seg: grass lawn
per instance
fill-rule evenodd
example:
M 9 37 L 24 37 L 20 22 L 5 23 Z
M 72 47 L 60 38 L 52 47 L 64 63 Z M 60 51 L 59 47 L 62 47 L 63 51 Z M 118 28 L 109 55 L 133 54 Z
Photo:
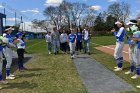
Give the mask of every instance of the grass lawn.
M 116 65 L 115 66 L 115 61 L 113 56 L 102 52 L 98 50 L 97 51 L 94 47 L 94 49 L 92 49 L 93 55 L 92 53 L 91 58 L 93 58 L 99 62 L 104 65 L 114 73 L 120 77 L 133 86 L 136 87 L 136 85 L 140 85 L 140 79 L 132 80 L 130 77 L 134 75 L 125 75 L 124 73 L 129 70 L 129 62 L 125 62 L 124 65 L 124 70 L 121 72 L 114 72 L 113 70 Z M 105 45 L 115 44 L 115 41 L 112 36 L 107 36 L 109 37 L 105 36 L 102 36 L 104 37 L 96 37 L 92 38 L 92 39 L 91 41 L 98 44 Z M 140 89 L 137 89 L 137 92 L 132 91 L 130 92 L 124 92 L 127 93 L 140 93 Z M 93 45 L 91 45 L 91 48 L 93 48 Z M 96 46 L 95 44 L 94 46 Z
M 96 47 L 100 45 L 105 45 L 103 46 L 110 45 L 114 45 L 116 41 L 115 37 L 113 36 L 100 36 L 96 37 L 92 37 L 91 42 L 95 43 L 96 44 L 100 44 L 98 45 L 94 45 L 94 47 Z M 127 43 L 126 37 L 125 39 L 125 43 Z
M 14 80 L 10 80 L 8 85 L 1 85 L 4 87 L 1 91 L 0 89 L 0 93 L 87 93 L 87 91 L 81 80 L 80 81 L 79 76 L 73 63 L 69 56 L 69 55 L 60 54 L 55 56 L 56 55 L 48 55 L 48 52 L 46 46 L 45 40 L 38 39 L 40 40 L 32 40 L 27 43 L 27 47 L 26 51 L 27 51 L 33 55 L 33 58 L 26 63 L 25 66 L 30 69 L 29 70 L 24 72 L 20 72 L 17 70 L 15 70 L 16 66 L 13 67 L 14 71 L 15 76 L 16 74 L 16 79 Z M 129 68 L 129 63 L 127 62 L 125 62 L 124 67 L 124 71 L 120 72 L 114 72 L 113 69 L 114 65 L 115 67 L 115 61 L 113 57 L 113 56 L 107 54 L 97 50 L 91 45 L 91 53 L 92 51 L 91 58 L 97 59 L 96 60 L 99 62 L 104 65 L 114 73 L 117 75 L 133 86 L 136 87 L 136 85 L 140 84 L 140 79 L 134 80 L 133 81 L 130 77 L 133 75 L 124 75 L 124 72 L 128 70 Z M 91 41 L 97 44 L 106 45 L 111 45 L 115 44 L 115 38 L 112 36 L 104 36 L 102 37 L 93 37 Z M 124 92 L 127 93 L 140 93 L 140 89 L 137 89 L 137 92 L 132 91 L 130 92 Z M 98 45 L 94 46 L 95 47 Z
M 48 55 L 45 40 L 32 40 L 27 43 L 27 47 L 26 51 L 28 51 L 28 53 L 32 53 L 33 54 L 33 58 L 26 63 L 25 66 L 30 69 L 28 71 L 20 72 L 17 70 L 14 71 L 15 76 L 16 74 L 16 79 L 14 80 L 9 80 L 9 84 L 7 85 L 0 85 L 1 86 L 3 86 L 3 88 L 4 89 L 0 90 L 0 93 L 87 93 L 87 92 L 83 84 L 79 78 L 79 76 L 74 65 L 72 61 L 68 55 L 61 54 L 56 56 L 52 54 L 53 55 Z M 12 68 L 14 69 L 17 67 L 15 66 Z

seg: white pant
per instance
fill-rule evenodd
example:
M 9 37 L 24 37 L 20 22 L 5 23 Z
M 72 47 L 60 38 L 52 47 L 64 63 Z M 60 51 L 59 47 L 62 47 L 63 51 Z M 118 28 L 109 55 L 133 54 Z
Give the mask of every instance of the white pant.
M 12 60 L 13 52 L 11 48 L 5 47 L 7 48 L 3 48 L 3 52 L 7 62 L 6 67 L 6 68 L 10 68 L 12 63 Z
M 128 49 L 129 55 L 130 65 L 134 65 L 135 54 L 134 53 L 133 48 L 128 47 L 130 48 Z
M 75 47 L 76 47 L 75 43 L 71 43 L 70 41 L 69 45 L 70 49 L 70 53 L 73 54 L 75 53 Z
M 136 66 L 140 65 L 140 50 L 137 46 L 137 44 L 134 49 L 134 61 L 136 64 Z
M 116 45 L 114 53 L 114 58 L 117 59 L 123 57 L 122 51 L 123 53 L 124 42 L 116 42 Z
M 2 73 L 3 63 L 3 58 L 2 51 L 0 51 L 0 73 Z

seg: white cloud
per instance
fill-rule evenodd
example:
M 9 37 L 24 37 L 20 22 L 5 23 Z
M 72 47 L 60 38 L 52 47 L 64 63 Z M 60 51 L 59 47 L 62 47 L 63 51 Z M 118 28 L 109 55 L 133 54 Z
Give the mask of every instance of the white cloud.
M 33 9 L 29 9 L 20 11 L 24 13 L 29 12 L 37 14 L 39 13 L 39 9 L 37 8 Z
M 45 3 L 46 6 L 59 6 L 62 2 L 64 0 L 46 0 Z
M 89 9 L 90 9 L 97 10 L 95 11 L 101 10 L 101 6 L 97 5 L 94 6 L 89 7 Z
M 8 18 L 5 20 L 13 22 L 15 21 L 15 18 Z M 16 21 L 20 21 L 20 19 L 18 18 L 16 18 Z
M 108 0 L 108 2 L 117 2 L 117 0 Z
M 0 8 L 3 8 L 2 4 L 1 6 L 0 4 Z

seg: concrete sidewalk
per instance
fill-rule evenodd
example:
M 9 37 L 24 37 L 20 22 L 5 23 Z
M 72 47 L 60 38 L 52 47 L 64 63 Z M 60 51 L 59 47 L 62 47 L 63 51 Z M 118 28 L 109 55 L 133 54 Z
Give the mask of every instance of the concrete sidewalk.
M 83 83 L 86 87 L 89 93 L 116 93 L 116 92 L 118 93 L 124 91 L 136 91 L 136 89 L 131 86 L 131 85 L 127 83 L 123 80 L 117 76 L 112 72 L 109 70 L 103 65 L 96 61 L 92 59 L 87 55 L 78 55 L 77 58 L 74 59 L 74 62 L 75 64 L 81 79 L 83 82 Z

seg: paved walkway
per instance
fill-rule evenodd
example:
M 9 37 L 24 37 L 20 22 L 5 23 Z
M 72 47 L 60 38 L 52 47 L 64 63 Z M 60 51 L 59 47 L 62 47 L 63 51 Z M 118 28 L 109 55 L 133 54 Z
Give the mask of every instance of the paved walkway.
M 126 91 L 135 91 L 135 87 L 134 89 L 130 84 L 127 83 L 123 80 L 117 76 L 112 72 L 109 70 L 103 65 L 96 61 L 91 59 L 88 55 L 78 55 L 76 59 L 74 59 L 74 62 L 75 64 L 81 79 L 86 87 L 89 93 L 110 93 Z

